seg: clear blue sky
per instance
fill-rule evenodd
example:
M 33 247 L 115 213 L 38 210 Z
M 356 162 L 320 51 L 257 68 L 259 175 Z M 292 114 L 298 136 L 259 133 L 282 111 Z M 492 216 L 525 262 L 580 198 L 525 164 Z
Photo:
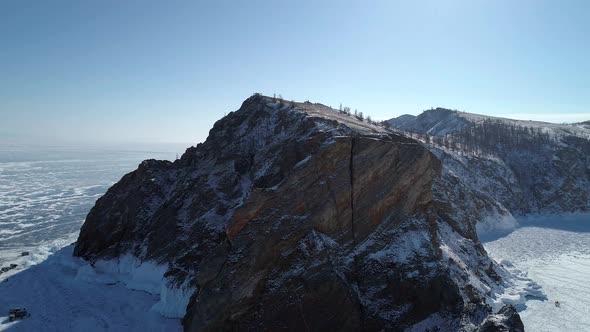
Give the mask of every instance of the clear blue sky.
M 237 109 L 243 100 L 254 92 L 282 94 L 287 99 L 318 101 L 336 107 L 341 102 L 381 120 L 405 113 L 416 114 L 427 108 L 441 106 L 477 113 L 564 122 L 590 119 L 590 1 L 493 0 L 485 1 L 201 1 L 77 1 L 4 0 L 0 5 L 0 140 L 33 141 L 185 142 L 194 143 L 204 140 L 213 123 L 227 112 Z

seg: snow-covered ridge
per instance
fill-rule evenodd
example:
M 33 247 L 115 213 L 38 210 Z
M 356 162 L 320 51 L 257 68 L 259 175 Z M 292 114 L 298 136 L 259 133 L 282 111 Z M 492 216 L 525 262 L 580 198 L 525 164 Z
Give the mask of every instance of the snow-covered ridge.
M 418 137 L 426 147 L 436 155 L 442 163 L 441 177 L 435 184 L 434 195 L 441 203 L 454 208 L 448 209 L 455 220 L 472 220 L 479 238 L 485 240 L 507 235 L 520 228 L 518 220 L 526 222 L 522 215 L 533 215 L 536 221 L 549 219 L 553 223 L 568 223 L 568 217 L 563 217 L 565 213 L 590 211 L 590 127 L 584 124 L 558 124 L 493 117 L 450 110 L 437 109 L 424 112 L 418 116 L 403 116 L 390 121 L 393 126 L 406 132 L 408 136 Z M 483 292 L 488 294 L 487 303 L 497 311 L 505 304 L 511 304 L 521 310 L 530 305 L 530 300 L 547 300 L 546 291 L 521 268 L 522 262 L 513 263 L 507 260 L 501 260 L 494 264 L 493 272 L 502 279 L 502 286 L 488 288 L 490 284 L 473 283 Z M 485 135 L 479 141 L 500 142 L 496 145 L 490 144 L 478 148 L 478 143 L 460 141 L 466 137 L 455 134 L 486 124 L 491 129 L 490 123 L 500 123 L 512 128 L 531 128 L 526 130 L 520 130 L 520 135 L 531 133 L 531 137 L 513 137 L 509 140 L 495 137 L 486 140 L 486 131 L 478 130 Z M 452 242 L 442 242 L 443 253 L 457 262 L 468 260 Z M 458 272 L 475 265 L 471 263 L 460 265 Z M 559 215 L 559 218 L 551 217 L 538 218 L 538 215 Z M 460 146 L 467 142 L 471 149 L 465 149 Z M 433 136 L 447 137 L 436 141 Z M 520 145 L 519 139 L 528 143 Z M 539 133 L 546 137 L 535 137 Z M 463 232 L 471 232 L 468 227 Z M 562 227 L 557 224 L 549 227 Z M 532 254 L 531 259 L 537 256 Z
M 585 123 L 561 124 L 528 120 L 521 120 L 477 114 L 442 108 L 437 108 L 425 111 L 418 116 L 404 115 L 388 120 L 389 123 L 394 127 L 402 130 L 435 136 L 443 136 L 455 133 L 467 127 L 480 124 L 485 121 L 494 121 L 516 126 L 541 129 L 552 137 L 573 136 L 590 139 L 590 129 Z
M 428 110 L 417 116 L 405 115 L 388 120 L 389 123 L 395 128 L 406 131 L 435 136 L 444 136 L 451 133 L 460 131 L 471 123 L 469 120 L 463 117 L 459 116 L 457 111 L 441 108 L 434 109 Z
M 519 215 L 534 213 L 558 213 L 590 210 L 590 128 L 583 124 L 557 124 L 533 121 L 526 121 L 487 116 L 444 109 L 432 109 L 417 116 L 391 120 L 392 125 L 404 131 L 406 135 L 416 137 L 442 161 L 446 187 L 460 185 L 471 199 L 466 200 L 456 196 L 452 201 L 460 201 L 464 207 L 478 201 L 476 209 L 487 213 L 477 213 L 480 231 L 492 231 L 496 228 L 506 228 L 511 225 L 510 214 Z M 497 215 L 497 223 L 493 222 Z
M 457 111 L 457 115 L 470 121 L 474 123 L 478 123 L 482 122 L 486 120 L 493 120 L 502 122 L 509 123 L 516 125 L 537 128 L 549 128 L 559 130 L 563 130 L 567 133 L 572 134 L 568 129 L 577 130 L 586 128 L 581 128 L 580 124 L 576 123 L 555 123 L 539 121 L 531 120 L 522 120 L 500 117 L 479 114 Z

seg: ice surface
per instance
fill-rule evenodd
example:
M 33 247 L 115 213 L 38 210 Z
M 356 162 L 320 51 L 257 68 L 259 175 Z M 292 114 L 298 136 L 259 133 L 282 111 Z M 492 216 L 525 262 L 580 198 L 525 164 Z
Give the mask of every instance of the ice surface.
M 171 152 L 157 152 L 143 148 L 100 147 L 80 148 L 35 147 L 15 145 L 0 145 L 0 267 L 18 263 L 17 268 L 0 275 L 0 330 L 23 331 L 168 331 L 181 330 L 180 320 L 161 317 L 178 317 L 186 308 L 187 294 L 193 292 L 187 287 L 178 289 L 168 286 L 162 278 L 162 268 L 152 264 L 139 264 L 131 257 L 116 266 L 118 270 L 107 273 L 112 266 L 101 264 L 95 269 L 83 261 L 71 257 L 73 248 L 68 245 L 74 242 L 86 215 L 96 200 L 120 177 L 134 170 L 143 159 L 173 159 L 176 151 L 183 151 L 186 146 L 175 146 Z M 33 315 L 25 320 L 9 323 L 5 316 L 9 307 L 26 307 Z M 26 250 L 30 255 L 21 255 Z
M 98 198 L 115 182 L 125 174 L 134 170 L 141 161 L 148 158 L 173 159 L 176 151 L 181 151 L 186 147 L 174 146 L 165 146 L 172 152 L 160 152 L 136 146 L 116 147 L 49 147 L 0 144 L 0 267 L 16 262 L 20 267 L 28 266 L 43 260 L 53 247 L 61 247 L 75 241 L 78 231 L 90 209 Z M 31 251 L 32 255 L 24 260 L 20 258 L 21 251 Z M 0 280 L 7 276 L 0 273 Z
M 494 294 L 492 299 L 488 301 L 495 313 L 498 311 L 504 306 L 508 304 L 512 305 L 518 310 L 524 310 L 527 306 L 527 301 L 533 300 L 546 301 L 547 297 L 542 287 L 538 283 L 528 276 L 528 273 L 520 270 L 509 261 L 507 260 L 503 260 L 499 263 L 504 270 L 496 270 L 503 279 L 503 287 L 502 291 Z
M 507 236 L 484 243 L 485 248 L 492 257 L 513 271 L 520 270 L 521 274 L 535 281 L 541 286 L 548 299 L 530 298 L 521 309 L 520 314 L 524 323 L 526 331 L 538 332 L 551 331 L 590 331 L 590 214 L 574 214 L 557 216 L 532 216 L 517 219 L 521 226 Z M 560 301 L 560 307 L 556 307 L 555 301 Z
M 85 261 L 72 257 L 73 246 L 68 246 L 50 255 L 45 261 L 15 275 L 0 283 L 0 330 L 21 331 L 83 331 L 87 332 L 102 331 L 182 331 L 180 319 L 165 318 L 150 309 L 159 301 L 159 296 L 140 291 L 133 291 L 121 284 L 104 278 L 101 283 L 89 282 L 80 278 L 81 270 L 88 276 L 92 275 L 92 270 Z M 13 322 L 7 320 L 7 310 L 12 307 L 24 307 L 31 313 L 31 317 Z

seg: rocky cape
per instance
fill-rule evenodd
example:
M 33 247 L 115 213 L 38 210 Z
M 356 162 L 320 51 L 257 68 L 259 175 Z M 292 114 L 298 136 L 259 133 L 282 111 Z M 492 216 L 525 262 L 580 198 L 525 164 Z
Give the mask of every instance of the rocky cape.
M 229 114 L 215 124 L 205 142 L 189 149 L 175 162 L 146 160 L 135 171 L 126 175 L 95 203 L 82 228 L 73 254 L 89 261 L 96 272 L 115 271 L 139 282 L 145 271 L 156 271 L 154 280 L 162 282 L 159 309 L 171 316 L 182 316 L 185 331 L 235 331 L 239 330 L 298 331 L 421 331 L 425 330 L 464 331 L 523 330 L 518 314 L 511 306 L 498 306 L 497 296 L 513 284 L 512 276 L 505 268 L 489 259 L 478 239 L 475 229 L 477 215 L 470 216 L 455 199 L 455 183 L 445 177 L 442 159 L 418 141 L 319 104 L 285 102 L 256 94 L 245 101 L 238 111 Z

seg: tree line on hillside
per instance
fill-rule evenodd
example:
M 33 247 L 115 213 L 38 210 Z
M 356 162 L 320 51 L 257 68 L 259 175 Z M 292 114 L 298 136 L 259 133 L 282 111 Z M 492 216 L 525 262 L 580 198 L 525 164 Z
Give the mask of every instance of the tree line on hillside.
M 410 135 L 427 143 L 452 150 L 470 152 L 477 155 L 493 153 L 502 148 L 524 148 L 535 149 L 542 148 L 543 145 L 548 144 L 557 140 L 557 138 L 552 136 L 540 127 L 530 127 L 517 124 L 517 123 L 491 119 L 487 119 L 479 123 L 471 126 L 467 126 L 458 132 L 443 136 L 436 136 L 416 134 L 410 134 Z
M 341 114 L 353 117 L 362 122 L 366 122 L 373 125 L 380 126 L 386 129 L 391 129 L 391 124 L 386 121 L 375 121 L 370 115 L 366 115 L 356 109 L 353 112 L 350 107 L 340 104 L 339 109 L 335 110 L 330 106 L 329 108 L 334 111 L 336 111 Z M 281 94 L 274 93 L 272 99 L 273 102 L 278 102 L 282 106 L 288 104 L 292 108 L 296 108 L 296 102 L 292 100 L 288 102 L 284 100 Z M 312 104 L 308 99 L 303 103 L 308 104 Z M 259 93 L 254 93 L 255 96 L 263 96 Z
M 340 104 L 338 111 L 341 115 L 342 114 L 355 117 L 358 120 L 362 122 L 367 122 L 367 123 L 375 125 L 384 127 L 388 129 L 392 126 L 386 121 L 374 121 L 370 115 L 365 116 L 362 111 L 359 111 L 356 109 L 352 112 L 350 107 L 346 106 L 344 106 Z

